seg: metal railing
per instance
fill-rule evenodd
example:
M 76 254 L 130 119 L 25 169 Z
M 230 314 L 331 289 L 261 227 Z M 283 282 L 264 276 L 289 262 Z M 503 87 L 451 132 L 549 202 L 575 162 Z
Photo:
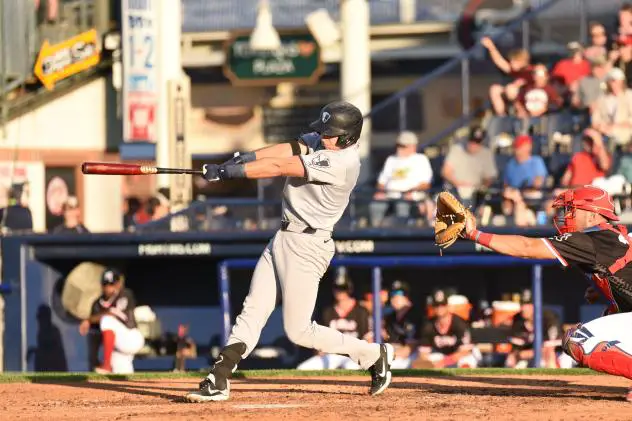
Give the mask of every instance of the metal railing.
M 419 78 L 407 87 L 395 93 L 378 104 L 374 105 L 366 117 L 374 117 L 389 106 L 400 103 L 400 125 L 406 121 L 406 116 L 401 114 L 405 112 L 405 107 L 401 107 L 401 100 L 405 101 L 406 97 L 422 89 L 437 78 L 461 67 L 461 79 L 462 121 L 471 121 L 470 98 L 470 74 L 469 70 L 470 60 L 480 57 L 483 53 L 483 46 L 478 42 L 474 47 L 459 54 L 426 75 Z M 548 0 L 547 2 L 525 13 L 490 36 L 496 42 L 508 33 L 518 30 L 522 31 L 522 48 L 529 49 L 530 40 L 529 35 L 530 21 L 562 0 Z M 439 138 L 433 138 L 432 142 L 436 142 Z M 424 146 L 429 146 L 431 142 L 427 142 Z M 405 130 L 404 126 L 399 129 Z

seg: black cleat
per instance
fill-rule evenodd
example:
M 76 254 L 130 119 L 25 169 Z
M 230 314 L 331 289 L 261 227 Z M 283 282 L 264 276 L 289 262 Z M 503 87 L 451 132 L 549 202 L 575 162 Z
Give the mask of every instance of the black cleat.
M 371 380 L 370 395 L 374 396 L 382 393 L 390 384 L 392 380 L 391 365 L 394 359 L 394 349 L 392 345 L 388 344 L 380 344 L 380 356 L 376 362 L 369 369 L 371 376 Z

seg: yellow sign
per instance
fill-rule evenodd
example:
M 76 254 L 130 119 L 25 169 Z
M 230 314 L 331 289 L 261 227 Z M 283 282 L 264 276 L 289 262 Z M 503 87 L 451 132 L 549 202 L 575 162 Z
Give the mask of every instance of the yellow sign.
M 56 82 L 85 70 L 98 64 L 100 59 L 100 54 L 97 47 L 97 31 L 92 29 L 60 43 L 52 45 L 46 39 L 41 48 L 34 69 L 34 74 L 42 83 L 47 89 L 52 90 Z

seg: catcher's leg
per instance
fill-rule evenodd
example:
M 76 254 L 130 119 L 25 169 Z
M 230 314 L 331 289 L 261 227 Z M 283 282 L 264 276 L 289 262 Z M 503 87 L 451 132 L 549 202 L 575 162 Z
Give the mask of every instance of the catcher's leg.
M 632 379 L 632 335 L 629 328 L 632 322 L 632 313 L 619 313 L 596 319 L 584 325 L 580 324 L 566 332 L 563 342 L 563 349 L 569 355 L 580 365 L 588 367 L 594 370 Z

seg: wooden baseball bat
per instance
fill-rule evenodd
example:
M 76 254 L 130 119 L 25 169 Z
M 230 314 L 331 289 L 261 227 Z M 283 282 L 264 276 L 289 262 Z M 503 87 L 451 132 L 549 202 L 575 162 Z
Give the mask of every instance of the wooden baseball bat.
M 112 175 L 138 175 L 161 174 L 182 174 L 203 175 L 203 170 L 168 168 L 164 168 L 147 165 L 118 163 L 98 162 L 84 162 L 82 165 L 82 173 L 85 174 Z

